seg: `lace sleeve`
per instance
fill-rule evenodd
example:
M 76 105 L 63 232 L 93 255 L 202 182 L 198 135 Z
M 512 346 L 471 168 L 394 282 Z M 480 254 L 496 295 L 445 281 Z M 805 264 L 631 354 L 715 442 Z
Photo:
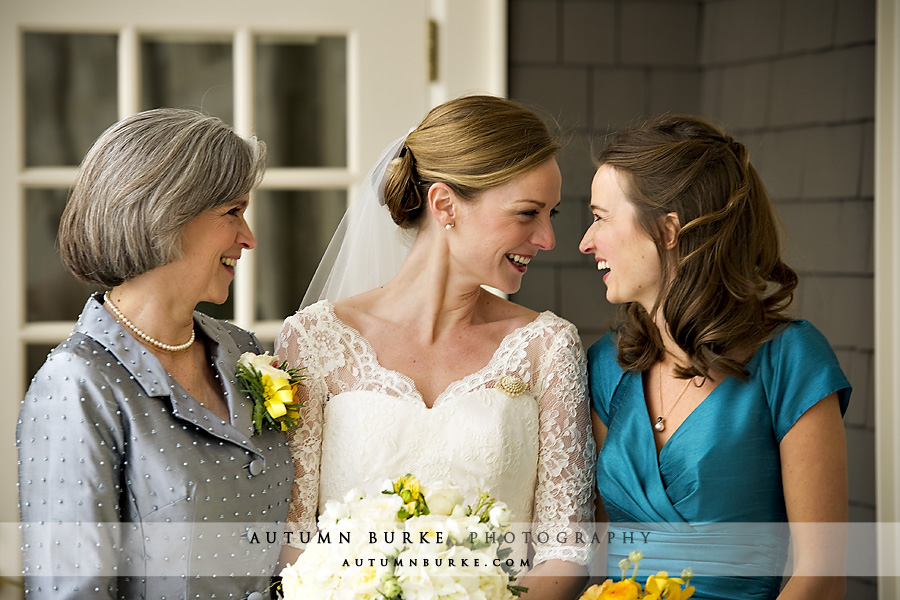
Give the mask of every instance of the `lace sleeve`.
M 593 517 L 593 508 L 596 450 L 592 434 L 586 387 L 586 362 L 583 348 L 574 326 L 567 323 L 550 341 L 543 351 L 538 370 L 540 421 L 540 447 L 538 461 L 538 481 L 535 493 L 533 533 L 536 565 L 552 558 L 587 565 L 591 561 L 590 527 Z
M 301 410 L 300 426 L 288 433 L 288 442 L 294 465 L 294 480 L 286 527 L 289 534 L 288 545 L 302 549 L 306 545 L 300 539 L 315 532 L 318 500 L 319 472 L 323 425 L 323 413 L 327 390 L 323 375 L 318 367 L 318 360 L 314 352 L 315 344 L 311 342 L 307 324 L 299 313 L 287 318 L 275 343 L 275 352 L 280 358 L 289 362 L 292 366 L 304 368 L 306 377 L 304 385 L 299 388 L 300 401 L 304 406 Z

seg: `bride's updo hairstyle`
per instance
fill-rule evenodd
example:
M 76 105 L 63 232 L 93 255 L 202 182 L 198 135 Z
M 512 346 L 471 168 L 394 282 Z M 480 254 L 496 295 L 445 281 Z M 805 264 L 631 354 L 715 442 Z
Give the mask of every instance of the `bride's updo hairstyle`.
M 384 199 L 395 223 L 406 230 L 419 228 L 425 208 L 428 190 L 433 183 L 442 182 L 464 199 L 475 200 L 479 193 L 505 183 L 556 156 L 561 146 L 540 117 L 520 104 L 501 97 L 474 95 L 451 100 L 431 110 L 419 126 L 409 134 L 398 158 L 394 159 L 385 183 Z
M 654 311 L 660 309 L 674 339 L 688 355 L 691 363 L 680 376 L 708 376 L 710 368 L 745 379 L 747 373 L 744 367 L 754 351 L 790 319 L 786 314 L 798 282 L 796 273 L 781 260 L 777 220 L 772 203 L 755 168 L 750 163 L 747 148 L 727 135 L 721 128 L 693 116 L 666 115 L 648 120 L 630 129 L 612 135 L 598 159 L 598 164 L 612 166 L 622 177 L 625 194 L 635 208 L 638 222 L 656 243 L 661 262 L 661 289 Z M 651 317 L 637 302 L 621 305 L 617 342 L 619 363 L 626 369 L 643 372 L 663 356 L 663 345 Z M 677 213 L 681 227 L 674 252 L 664 251 L 661 224 L 666 213 Z

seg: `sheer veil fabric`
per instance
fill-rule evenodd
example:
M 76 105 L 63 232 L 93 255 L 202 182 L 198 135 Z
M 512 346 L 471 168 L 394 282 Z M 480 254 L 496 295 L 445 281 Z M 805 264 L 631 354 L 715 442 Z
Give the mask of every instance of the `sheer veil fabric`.
M 325 299 L 332 302 L 361 293 L 385 284 L 398 272 L 410 249 L 415 234 L 403 230 L 394 223 L 384 202 L 385 178 L 392 160 L 398 156 L 407 136 L 403 135 L 387 146 L 361 184 L 356 197 L 349 206 L 323 256 L 300 306 L 301 309 Z

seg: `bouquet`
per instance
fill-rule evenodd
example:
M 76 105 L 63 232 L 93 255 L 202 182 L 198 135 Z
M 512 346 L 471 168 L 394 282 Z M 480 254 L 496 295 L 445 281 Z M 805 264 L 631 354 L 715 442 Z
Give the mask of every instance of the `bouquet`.
M 387 481 L 381 494 L 370 498 L 355 490 L 348 493 L 343 502 L 329 501 L 318 520 L 319 529 L 297 561 L 280 572 L 282 591 L 286 600 L 307 599 L 412 600 L 422 598 L 441 600 L 457 599 L 510 600 L 526 589 L 512 584 L 516 575 L 508 558 L 512 548 L 503 547 L 502 535 L 488 535 L 504 531 L 510 524 L 510 510 L 480 490 L 474 505 L 463 506 L 463 496 L 457 487 L 442 481 L 425 488 L 411 474 L 392 482 Z
M 619 566 L 622 570 L 622 579 L 614 583 L 610 578 L 598 585 L 593 585 L 586 590 L 579 600 L 686 600 L 693 595 L 694 589 L 688 585 L 693 575 L 692 571 L 689 567 L 682 571 L 680 578 L 669 577 L 667 572 L 661 571 L 648 577 L 643 587 L 635 579 L 642 554 L 639 550 L 631 553 L 628 557 L 619 562 Z M 630 578 L 626 578 L 627 570 L 633 566 L 634 570 Z
M 236 366 L 236 375 L 242 386 L 242 390 L 250 396 L 254 403 L 252 419 L 255 433 L 260 435 L 264 421 L 271 428 L 277 431 L 284 431 L 296 427 L 299 421 L 299 409 L 303 407 L 296 399 L 296 388 L 304 379 L 299 368 L 291 368 L 286 361 L 279 363 L 279 356 L 270 356 L 267 352 L 261 355 L 246 352 L 241 355 Z

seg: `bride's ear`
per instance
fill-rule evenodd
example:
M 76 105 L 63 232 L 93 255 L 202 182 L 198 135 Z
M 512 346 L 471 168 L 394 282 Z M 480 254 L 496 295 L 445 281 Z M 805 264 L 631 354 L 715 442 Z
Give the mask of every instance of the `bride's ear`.
M 444 183 L 439 182 L 431 185 L 428 191 L 427 198 L 428 208 L 431 215 L 438 223 L 440 227 L 454 226 L 456 217 L 455 206 L 456 197 L 452 190 Z

